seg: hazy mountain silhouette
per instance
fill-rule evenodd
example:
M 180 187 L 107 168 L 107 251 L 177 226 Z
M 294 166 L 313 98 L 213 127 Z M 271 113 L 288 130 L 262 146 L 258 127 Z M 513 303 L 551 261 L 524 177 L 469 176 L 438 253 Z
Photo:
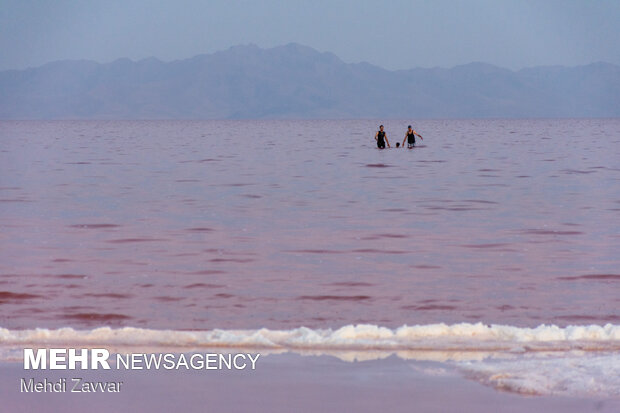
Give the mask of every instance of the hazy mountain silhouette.
M 469 117 L 620 117 L 620 66 L 604 63 L 573 67 L 539 67 L 513 71 L 482 63 L 473 63 L 448 69 L 439 68 L 390 71 L 366 63 L 346 64 L 334 55 L 296 44 L 263 49 L 253 45 L 233 47 L 225 51 L 166 63 L 154 58 L 137 61 L 122 59 L 106 64 L 84 61 L 58 61 L 35 68 L 0 72 L 0 119 L 144 118 L 210 119 L 215 118 L 434 118 Z

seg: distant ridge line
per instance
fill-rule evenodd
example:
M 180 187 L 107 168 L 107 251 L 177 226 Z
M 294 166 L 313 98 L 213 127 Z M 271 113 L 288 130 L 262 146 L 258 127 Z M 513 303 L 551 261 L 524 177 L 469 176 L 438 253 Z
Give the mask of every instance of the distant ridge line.
M 475 62 L 448 68 L 416 68 L 392 71 L 367 63 L 346 63 L 330 52 L 319 52 L 307 46 L 292 43 L 264 50 L 255 45 L 234 46 L 226 50 L 167 62 L 152 57 L 134 61 L 123 57 L 107 64 L 85 60 L 67 60 L 51 62 L 38 67 L 0 72 L 0 119 L 256 119 L 325 118 L 329 119 L 360 118 L 509 118 L 620 117 L 620 66 L 603 62 L 571 67 L 543 66 L 511 70 L 480 62 Z

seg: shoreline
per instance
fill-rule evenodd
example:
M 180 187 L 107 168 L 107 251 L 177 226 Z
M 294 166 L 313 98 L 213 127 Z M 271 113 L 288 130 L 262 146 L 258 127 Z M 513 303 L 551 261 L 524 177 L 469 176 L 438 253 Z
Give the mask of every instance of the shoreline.
M 21 362 L 0 362 L 0 396 L 5 407 L 14 412 L 39 411 L 55 411 L 69 405 L 74 409 L 87 409 L 92 412 L 115 411 L 140 411 L 161 412 L 174 410 L 181 411 L 245 411 L 268 412 L 289 411 L 328 412 L 355 411 L 359 412 L 394 411 L 418 411 L 440 410 L 444 412 L 488 412 L 551 411 L 576 412 L 595 410 L 604 412 L 620 410 L 620 399 L 600 397 L 532 396 L 499 391 L 467 378 L 443 363 L 431 361 L 406 361 L 393 356 L 383 359 L 349 363 L 330 356 L 308 356 L 287 353 L 263 355 L 257 363 L 256 370 L 181 371 L 177 370 L 150 370 L 134 371 L 120 370 L 24 371 Z M 20 393 L 20 382 L 22 378 L 57 380 L 63 378 L 69 380 L 77 376 L 85 381 L 123 382 L 120 391 L 112 393 Z

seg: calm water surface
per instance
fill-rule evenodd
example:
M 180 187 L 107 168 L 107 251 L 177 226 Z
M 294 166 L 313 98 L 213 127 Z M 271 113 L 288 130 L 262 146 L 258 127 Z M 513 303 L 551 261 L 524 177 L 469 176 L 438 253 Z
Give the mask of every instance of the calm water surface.
M 379 121 L 358 121 L 106 121 L 0 122 L 0 326 L 8 328 L 120 325 L 173 329 L 335 327 L 350 323 L 370 323 L 389 326 L 464 321 L 510 324 L 518 326 L 620 323 L 620 120 L 423 120 L 413 126 L 426 138 L 417 149 L 375 149 L 373 136 Z M 390 143 L 402 142 L 408 122 L 384 121 Z

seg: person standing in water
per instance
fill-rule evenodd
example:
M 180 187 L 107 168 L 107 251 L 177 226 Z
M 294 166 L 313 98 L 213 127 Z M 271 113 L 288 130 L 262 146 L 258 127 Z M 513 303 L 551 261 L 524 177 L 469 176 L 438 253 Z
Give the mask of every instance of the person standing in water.
M 405 138 L 403 141 L 402 145 L 404 148 L 405 142 L 406 140 L 408 144 L 407 148 L 408 146 L 409 150 L 415 146 L 415 137 L 416 135 L 421 139 L 423 140 L 423 137 L 414 130 L 413 130 L 411 125 L 408 125 L 408 129 L 406 133 Z
M 376 132 L 375 139 L 377 142 L 377 147 L 380 149 L 384 149 L 387 142 L 387 146 L 390 147 L 390 145 L 385 132 L 384 130 L 384 126 L 380 124 L 379 131 Z

